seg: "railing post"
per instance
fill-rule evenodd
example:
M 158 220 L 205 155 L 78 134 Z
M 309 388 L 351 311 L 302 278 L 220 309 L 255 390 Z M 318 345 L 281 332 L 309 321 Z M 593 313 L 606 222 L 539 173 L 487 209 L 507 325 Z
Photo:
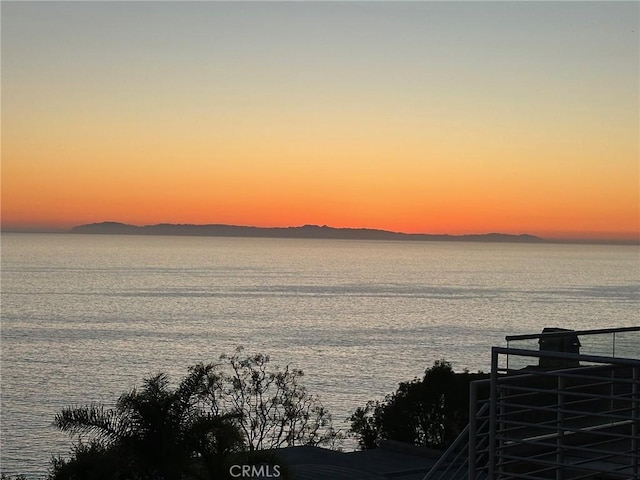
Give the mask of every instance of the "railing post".
M 494 347 L 491 352 L 491 384 L 489 410 L 489 466 L 488 470 L 489 478 L 493 480 L 497 480 L 503 478 L 502 453 L 503 441 L 498 439 L 498 433 L 502 434 L 503 409 L 498 386 L 498 378 L 499 354 L 498 350 Z
M 562 374 L 558 374 L 557 389 L 557 408 L 556 429 L 557 433 L 556 442 L 556 480 L 563 480 L 564 476 L 564 413 L 565 399 L 564 395 L 565 379 Z
M 497 386 L 498 362 L 498 353 L 494 347 L 492 350 L 491 370 L 490 383 L 490 420 L 489 441 L 489 454 L 488 477 L 493 480 L 497 480 L 495 468 L 496 462 L 496 431 L 498 390 Z
M 616 332 L 614 331 L 612 335 L 612 357 L 616 358 L 615 357 L 615 353 L 616 339 Z
M 509 355 L 507 352 L 506 357 L 506 370 L 508 373 L 509 369 Z M 510 343 L 507 339 L 507 349 L 509 349 Z
M 609 393 L 610 397 L 610 404 L 609 408 L 612 413 L 615 409 L 615 396 L 616 374 L 616 367 L 612 363 L 609 367 L 611 371 L 610 378 L 611 378 L 610 383 Z M 612 417 L 611 422 L 612 426 L 615 422 L 615 421 Z
M 632 430 L 631 449 L 633 457 L 632 458 L 632 463 L 634 478 L 640 478 L 640 461 L 638 457 L 640 448 L 638 437 L 640 433 L 639 431 L 640 415 L 640 408 L 639 381 L 640 383 L 639 367 L 635 366 L 633 368 L 632 401 Z
M 469 419 L 469 434 L 468 457 L 469 457 L 468 464 L 468 480 L 475 480 L 476 464 L 476 449 L 477 441 L 476 437 L 477 427 L 477 420 L 476 416 L 477 410 L 476 406 L 477 402 L 477 388 L 474 382 L 471 382 L 470 386 Z

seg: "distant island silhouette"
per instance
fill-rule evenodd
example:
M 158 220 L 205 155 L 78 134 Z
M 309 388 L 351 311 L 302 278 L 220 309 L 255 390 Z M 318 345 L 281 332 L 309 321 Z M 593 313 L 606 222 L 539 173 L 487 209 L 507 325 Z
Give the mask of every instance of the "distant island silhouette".
M 115 222 L 103 222 L 98 223 L 79 225 L 71 229 L 70 233 L 81 234 L 153 235 L 196 236 L 243 237 L 284 238 L 350 239 L 355 240 L 388 240 L 441 241 L 509 242 L 546 242 L 543 238 L 527 234 L 518 235 L 499 233 L 457 235 L 441 234 L 406 233 L 364 228 L 336 228 L 328 226 L 308 225 L 293 227 L 263 227 L 216 224 L 203 225 L 183 224 L 162 224 L 139 226 Z

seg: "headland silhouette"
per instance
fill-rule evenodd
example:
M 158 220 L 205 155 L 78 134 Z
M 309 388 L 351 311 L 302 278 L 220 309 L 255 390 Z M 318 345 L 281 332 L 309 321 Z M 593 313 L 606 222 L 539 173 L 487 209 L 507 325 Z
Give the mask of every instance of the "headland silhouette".
M 455 235 L 445 234 L 405 233 L 377 229 L 361 228 L 337 228 L 324 225 L 308 225 L 293 227 L 265 227 L 212 224 L 201 225 L 193 224 L 160 224 L 139 226 L 117 222 L 103 222 L 75 226 L 69 233 L 80 234 L 152 235 L 199 236 L 241 237 L 284 238 L 350 239 L 357 240 L 369 240 L 460 241 L 493 242 L 545 242 L 543 238 L 527 234 L 518 235 L 498 233 Z

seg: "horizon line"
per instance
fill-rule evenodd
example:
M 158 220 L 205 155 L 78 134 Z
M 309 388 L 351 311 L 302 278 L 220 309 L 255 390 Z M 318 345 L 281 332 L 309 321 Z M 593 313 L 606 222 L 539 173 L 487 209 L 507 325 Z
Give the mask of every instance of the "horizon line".
M 275 230 L 298 229 L 306 227 L 325 228 L 334 230 L 382 232 L 401 236 L 416 237 L 420 236 L 447 237 L 453 240 L 471 237 L 481 237 L 495 235 L 502 235 L 515 238 L 530 237 L 534 240 L 542 243 L 565 244 L 592 244 L 615 245 L 640 245 L 640 237 L 632 238 L 590 237 L 571 236 L 555 237 L 542 236 L 526 232 L 520 233 L 506 233 L 495 230 L 480 233 L 476 232 L 458 233 L 454 234 L 448 233 L 407 232 L 370 227 L 335 227 L 325 224 L 311 224 L 280 226 L 265 226 L 212 223 L 178 223 L 164 222 L 145 224 L 136 224 L 117 221 L 102 221 L 98 222 L 84 223 L 71 226 L 32 225 L 18 226 L 0 226 L 0 233 L 49 234 L 78 234 L 72 231 L 80 227 L 107 225 L 141 228 L 164 226 L 185 227 L 227 227 L 263 230 Z M 180 236 L 196 236 L 187 233 Z M 635 235 L 635 233 L 623 232 L 628 235 Z M 96 231 L 88 234 L 101 234 Z

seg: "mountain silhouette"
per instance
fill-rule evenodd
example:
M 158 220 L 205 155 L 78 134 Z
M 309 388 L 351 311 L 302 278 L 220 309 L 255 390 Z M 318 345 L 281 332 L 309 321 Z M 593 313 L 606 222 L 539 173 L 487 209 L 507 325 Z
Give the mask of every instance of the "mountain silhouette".
M 359 240 L 406 240 L 429 241 L 471 241 L 494 242 L 544 242 L 542 238 L 527 234 L 516 235 L 499 233 L 476 234 L 466 235 L 432 234 L 419 234 L 395 232 L 377 229 L 359 228 L 336 228 L 327 226 L 309 225 L 294 227 L 263 227 L 216 224 L 203 225 L 183 224 L 169 224 L 165 223 L 153 225 L 138 226 L 116 222 L 103 222 L 98 223 L 79 225 L 71 229 L 70 233 L 79 234 L 155 235 L 200 236 L 245 237 L 286 238 L 350 239 Z

